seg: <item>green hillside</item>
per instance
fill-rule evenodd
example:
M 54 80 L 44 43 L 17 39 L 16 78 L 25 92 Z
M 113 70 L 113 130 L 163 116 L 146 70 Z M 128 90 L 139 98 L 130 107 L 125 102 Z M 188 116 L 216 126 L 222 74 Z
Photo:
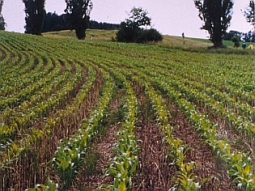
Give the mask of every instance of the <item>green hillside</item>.
M 182 37 L 174 36 L 164 35 L 163 41 L 155 44 L 162 46 L 166 46 L 174 48 L 180 48 L 188 50 L 199 51 L 206 49 L 207 51 L 207 48 L 213 45 L 210 40 L 206 39 L 191 38 L 187 37 L 186 37 L 184 41 Z M 117 31 L 88 29 L 86 33 L 86 41 L 92 41 L 90 40 L 97 41 L 113 41 L 116 36 Z M 68 31 L 48 32 L 43 34 L 43 36 L 48 37 L 63 38 L 76 39 L 75 33 L 76 32 L 67 30 Z M 237 48 L 234 48 L 233 45 L 234 43 L 232 41 L 228 41 L 224 40 L 223 43 L 229 49 L 244 54 L 248 52 L 245 49 L 243 52 L 241 47 Z M 255 45 L 255 43 L 251 43 L 247 43 L 247 47 L 251 44 Z
M 208 49 L 211 43 L 206 40 L 186 38 L 184 43 L 181 37 L 165 36 L 164 41 L 160 43 L 140 44 L 111 42 L 115 32 L 109 31 L 89 30 L 85 41 L 76 40 L 74 33 L 69 31 L 54 32 L 37 36 L 0 31 L 0 190 L 57 190 L 153 190 L 214 190 L 255 190 L 255 122 L 255 109 L 254 50 L 246 50 L 230 48 L 219 50 Z

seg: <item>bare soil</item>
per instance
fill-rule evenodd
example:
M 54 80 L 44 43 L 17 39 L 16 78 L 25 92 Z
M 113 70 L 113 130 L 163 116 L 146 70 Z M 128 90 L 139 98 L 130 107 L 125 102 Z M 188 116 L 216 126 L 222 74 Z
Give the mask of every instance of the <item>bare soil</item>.
M 155 115 L 152 107 L 148 98 L 145 94 L 144 89 L 137 84 L 135 84 L 135 89 L 138 102 L 139 109 L 138 122 L 136 126 L 135 132 L 140 150 L 138 154 L 139 164 L 136 172 L 133 178 L 133 185 L 132 190 L 149 191 L 159 191 L 168 190 L 170 185 L 170 180 L 176 172 L 176 167 L 169 165 L 170 161 L 168 156 L 169 147 L 163 140 L 163 136 L 159 129 L 158 125 L 155 121 Z

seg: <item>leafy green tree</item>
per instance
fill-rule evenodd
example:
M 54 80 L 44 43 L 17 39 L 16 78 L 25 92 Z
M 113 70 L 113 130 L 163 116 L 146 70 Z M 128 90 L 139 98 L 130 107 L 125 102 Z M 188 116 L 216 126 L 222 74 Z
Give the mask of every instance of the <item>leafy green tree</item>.
M 150 26 L 151 22 L 151 18 L 148 17 L 148 13 L 145 9 L 144 11 L 141 7 L 137 8 L 135 7 L 130 11 L 129 15 L 129 18 L 125 20 L 127 21 L 125 22 L 128 27 L 134 28 L 138 28 L 142 26 Z
M 25 5 L 25 12 L 26 16 L 25 19 L 26 23 L 25 28 L 25 33 L 28 33 L 37 35 L 41 35 L 43 22 L 44 17 L 46 13 L 45 8 L 45 0 L 23 0 L 23 2 Z
M 0 30 L 5 30 L 5 26 L 6 24 L 4 20 L 4 18 L 2 14 L 2 12 L 3 0 L 0 0 Z
M 151 25 L 151 19 L 152 18 L 148 17 L 148 12 L 144 10 L 141 8 L 135 8 L 135 7 L 130 11 L 129 16 L 129 18 L 122 22 L 121 22 L 119 31 L 117 33 L 116 37 L 117 41 L 124 42 L 134 42 L 141 43 L 151 41 L 161 41 L 162 39 L 162 35 L 155 29 L 144 30 L 142 27 Z
M 222 39 L 226 33 L 227 28 L 230 26 L 230 22 L 232 18 L 232 14 L 233 4 L 232 0 L 194 0 L 195 5 L 196 7 L 199 11 L 199 17 L 203 22 L 204 20 L 204 25 L 200 28 L 206 30 L 207 30 L 210 36 L 210 39 L 213 43 L 215 48 L 222 47 L 223 47 Z
M 93 7 L 91 0 L 65 0 L 67 5 L 65 10 L 66 16 L 67 14 L 66 18 L 70 25 L 71 29 L 74 29 L 76 33 L 77 38 L 80 39 L 85 39 L 86 35 L 86 30 L 89 26 L 89 24 L 90 14 Z
M 245 17 L 246 17 L 247 21 L 252 24 L 255 29 L 255 4 L 254 0 L 250 0 L 250 2 L 248 8 L 243 12 Z

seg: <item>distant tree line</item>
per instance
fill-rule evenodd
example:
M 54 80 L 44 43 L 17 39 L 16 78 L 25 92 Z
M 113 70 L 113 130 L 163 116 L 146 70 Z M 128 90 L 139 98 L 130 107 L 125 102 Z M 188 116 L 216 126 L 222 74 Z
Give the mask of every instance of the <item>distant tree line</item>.
M 66 22 L 65 14 L 60 15 L 60 16 L 55 13 L 52 13 L 50 12 L 45 15 L 43 22 L 42 32 L 57 31 L 63 30 L 67 30 L 71 28 L 70 27 L 67 21 Z
M 65 14 L 58 15 L 58 14 L 50 12 L 45 15 L 43 22 L 42 32 L 56 31 L 65 30 L 70 30 L 71 28 L 70 24 L 69 23 L 66 18 L 68 16 Z M 111 30 L 118 30 L 120 26 L 119 24 L 114 24 L 103 22 L 99 22 L 92 20 L 90 20 L 88 26 L 88 28 L 92 29 Z
M 224 40 L 232 40 L 233 37 L 237 37 L 240 41 L 251 42 L 255 42 L 255 35 L 254 31 L 250 31 L 246 33 L 243 33 L 238 31 L 230 30 L 229 33 L 228 31 L 224 37 Z
M 120 28 L 120 24 L 115 24 L 104 22 L 98 22 L 94 20 L 91 20 L 89 23 L 89 27 L 90 29 L 94 29 L 109 30 L 118 30 Z

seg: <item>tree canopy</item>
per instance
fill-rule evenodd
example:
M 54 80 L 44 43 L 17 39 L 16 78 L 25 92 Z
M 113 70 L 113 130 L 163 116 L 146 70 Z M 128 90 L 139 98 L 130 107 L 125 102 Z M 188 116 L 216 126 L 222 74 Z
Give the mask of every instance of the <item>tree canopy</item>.
M 35 34 L 36 35 L 40 35 L 42 31 L 43 20 L 46 13 L 45 8 L 45 0 L 23 0 L 23 2 L 25 5 L 25 12 L 26 16 L 25 19 L 26 23 L 25 28 L 25 33 Z
M 224 36 L 226 33 L 227 28 L 230 26 L 230 22 L 232 18 L 232 14 L 233 4 L 232 0 L 194 0 L 195 6 L 199 11 L 199 17 L 203 22 L 204 20 L 204 25 L 200 28 L 206 30 L 207 30 L 210 36 L 210 39 L 213 43 L 215 48 L 219 47 L 223 46 L 222 40 Z
M 126 19 L 126 25 L 133 28 L 137 28 L 143 26 L 150 26 L 151 22 L 151 18 L 149 16 L 148 18 L 148 13 L 145 9 L 144 11 L 141 7 L 137 8 L 135 7 L 130 11 L 129 16 L 129 17 L 130 18 Z
M 149 17 L 148 16 L 148 12 L 139 7 L 140 8 L 134 8 L 130 11 L 129 18 L 122 22 L 121 22 L 119 31 L 117 33 L 116 37 L 117 41 L 124 42 L 136 42 L 140 43 L 150 41 L 161 41 L 162 39 L 162 35 L 155 29 L 144 30 L 144 29 L 140 27 L 146 26 L 150 26 L 151 22 L 151 18 Z
M 255 7 L 255 3 L 254 0 L 251 0 L 248 7 L 247 8 L 244 12 L 244 16 L 246 17 L 247 21 L 248 22 L 252 24 L 255 29 L 255 9 L 254 11 Z
M 67 16 L 66 17 L 66 18 L 70 25 L 70 28 L 75 30 L 77 38 L 80 39 L 85 39 L 86 35 L 86 33 L 85 32 L 89 25 L 90 14 L 93 7 L 93 4 L 91 0 L 65 0 L 66 2 L 66 7 L 65 12 Z

